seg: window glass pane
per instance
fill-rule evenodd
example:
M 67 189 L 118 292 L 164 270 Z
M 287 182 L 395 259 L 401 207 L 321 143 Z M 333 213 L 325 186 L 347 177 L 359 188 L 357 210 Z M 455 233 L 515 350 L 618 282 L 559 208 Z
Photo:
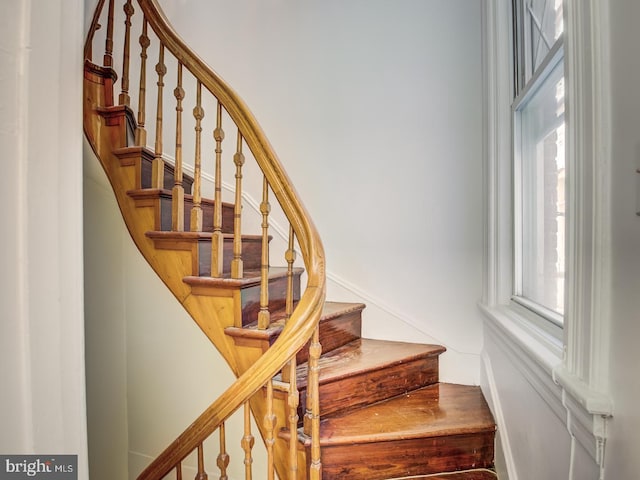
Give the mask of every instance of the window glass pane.
M 553 46 L 562 34 L 564 29 L 563 16 L 563 0 L 514 0 L 516 4 L 514 10 L 517 16 L 515 37 L 516 39 L 517 61 L 516 71 L 522 75 L 519 91 L 533 77 L 536 71 L 542 64 Z
M 522 231 L 519 236 L 521 240 L 521 291 L 517 293 L 547 308 L 562 314 L 564 302 L 564 236 L 565 204 L 564 113 L 564 88 L 563 65 L 560 61 L 547 77 L 541 80 L 541 86 L 517 109 L 517 118 L 520 129 L 521 190 L 520 195 L 522 209 L 521 216 Z

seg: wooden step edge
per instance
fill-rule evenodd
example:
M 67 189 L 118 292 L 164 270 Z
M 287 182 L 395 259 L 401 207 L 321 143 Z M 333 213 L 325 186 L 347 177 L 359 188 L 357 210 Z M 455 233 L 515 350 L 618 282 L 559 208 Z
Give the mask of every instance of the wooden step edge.
M 439 356 L 447 350 L 444 346 L 432 344 L 415 344 L 426 348 L 426 350 L 408 355 L 400 355 L 394 360 L 377 365 L 372 364 L 364 368 L 357 368 L 349 369 L 350 356 L 348 354 L 349 350 L 357 348 L 362 348 L 362 344 L 373 344 L 378 343 L 392 345 L 414 345 L 407 342 L 397 342 L 364 338 L 360 338 L 347 343 L 327 353 L 328 354 L 320 359 L 320 367 L 321 371 L 319 380 L 320 384 L 331 383 L 362 375 L 382 368 L 393 368 L 411 362 L 419 360 Z M 326 376 L 322 375 L 322 367 L 323 359 L 331 358 L 335 359 L 335 363 L 344 362 L 345 366 L 344 372 L 340 375 Z M 308 370 L 307 363 L 298 364 L 298 385 L 301 389 L 306 388 L 307 382 L 307 374 Z M 340 358 L 344 353 L 344 361 Z
M 127 190 L 127 195 L 136 200 L 141 199 L 157 199 L 161 198 L 166 199 L 172 199 L 172 191 L 168 189 L 148 188 L 142 188 L 138 189 Z M 213 199 L 202 198 L 200 204 L 213 207 L 215 203 Z M 234 207 L 233 203 L 222 202 L 223 208 L 233 209 Z M 193 201 L 193 195 L 185 193 L 184 196 L 185 201 Z
M 247 339 L 264 340 L 276 339 L 284 327 L 284 312 L 278 311 L 271 313 L 272 322 L 267 329 L 258 329 L 256 321 L 243 327 L 227 327 L 224 332 L 232 337 Z M 324 305 L 319 322 L 319 324 L 330 321 L 339 317 L 363 310 L 366 306 L 361 303 L 333 302 L 327 301 Z
M 371 435 L 357 435 L 357 434 L 326 437 L 320 437 L 320 446 L 353 445 L 359 445 L 371 443 L 388 442 L 407 440 L 447 437 L 465 436 L 477 434 L 495 433 L 496 427 L 491 428 L 474 428 L 456 430 L 455 432 L 448 431 L 426 432 L 421 434 L 417 433 L 406 435 L 390 432 L 385 434 Z M 304 433 L 304 426 L 298 429 L 298 440 L 300 445 L 306 448 L 311 446 L 311 437 Z M 279 434 L 280 437 L 289 441 L 290 435 L 288 428 L 283 428 Z
M 284 328 L 284 319 L 280 319 L 271 322 L 268 328 L 264 329 L 258 329 L 256 323 L 242 327 L 225 327 L 225 333 L 234 339 L 264 341 L 267 341 L 272 344 Z M 274 313 L 272 312 L 272 317 Z
M 337 302 L 331 301 L 327 301 L 324 305 L 322 315 L 320 319 L 325 321 L 337 318 L 341 316 L 360 311 L 363 311 L 367 306 L 363 303 Z
M 498 478 L 497 474 L 494 470 L 483 468 L 477 469 L 459 470 L 451 472 L 444 472 L 431 474 L 399 477 L 392 477 L 386 480 L 497 480 Z
M 478 435 L 495 435 L 496 425 L 493 416 L 479 387 L 445 383 L 437 383 L 343 413 L 338 412 L 320 419 L 321 445 L 363 444 L 377 442 L 386 442 L 426 438 L 455 437 Z
M 188 276 L 183 278 L 184 282 L 193 287 L 200 287 L 204 288 L 208 287 L 219 288 L 245 288 L 255 286 L 261 284 L 261 273 L 258 269 L 251 271 L 245 271 L 243 278 L 238 279 L 229 277 L 213 278 L 215 277 L 208 277 Z M 269 280 L 273 280 L 286 277 L 288 273 L 287 267 L 269 267 Z M 300 267 L 296 267 L 292 269 L 295 277 L 301 275 L 304 269 Z
M 120 159 L 122 166 L 128 166 L 135 165 L 136 159 L 140 159 L 145 158 L 151 161 L 155 158 L 155 153 L 146 147 L 140 146 L 127 146 L 125 147 L 117 148 L 113 150 L 114 155 Z
M 179 241 L 188 242 L 211 241 L 213 233 L 208 231 L 207 232 L 165 231 L 148 231 L 145 235 L 152 240 L 160 242 L 175 242 Z M 262 235 L 242 235 L 241 237 L 243 243 L 253 243 L 262 241 Z M 234 238 L 234 234 L 230 233 L 222 233 L 221 235 L 224 241 L 232 241 Z

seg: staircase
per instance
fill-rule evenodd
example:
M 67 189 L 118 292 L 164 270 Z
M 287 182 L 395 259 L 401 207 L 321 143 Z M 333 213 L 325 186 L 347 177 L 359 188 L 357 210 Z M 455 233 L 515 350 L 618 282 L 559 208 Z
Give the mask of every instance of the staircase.
M 138 476 L 140 480 L 159 480 L 169 474 L 181 480 L 183 460 L 194 451 L 197 456 L 198 480 L 206 479 L 203 442 L 217 432 L 220 448 L 216 459 L 220 478 L 226 478 L 230 459 L 226 451 L 225 421 L 235 413 L 244 416 L 243 448 L 246 479 L 259 477 L 290 479 L 338 479 L 445 478 L 449 480 L 492 480 L 495 424 L 478 387 L 439 383 L 438 356 L 446 350 L 441 346 L 395 342 L 361 338 L 363 305 L 325 301 L 324 255 L 319 237 L 261 129 L 239 97 L 180 40 L 154 0 L 138 0 L 141 14 L 135 17 L 132 0 L 124 1 L 124 19 L 116 22 L 115 0 L 99 0 L 85 47 L 84 132 L 108 177 L 131 236 L 144 257 L 228 363 L 238 379 Z M 252 234 L 243 233 L 248 222 L 241 206 L 248 193 L 243 188 L 247 157 L 262 175 L 259 210 Z M 186 139 L 183 135 L 185 87 L 189 75 L 195 91 L 190 93 L 194 136 L 187 141 L 192 144 L 193 164 L 185 168 Z M 251 430 L 250 415 L 254 416 L 267 450 L 268 472 L 251 472 L 255 434 Z M 203 197 L 203 151 L 214 151 L 213 198 Z M 214 111 L 213 149 L 202 148 L 205 109 Z M 234 192 L 223 199 L 223 170 L 232 167 Z M 93 61 L 93 48 L 101 34 L 106 49 L 100 66 Z M 114 24 L 122 25 L 123 53 L 114 55 Z M 237 134 L 230 151 L 233 162 L 225 162 L 226 146 L 224 128 Z M 164 147 L 170 140 L 162 133 L 169 121 L 174 122 L 171 160 Z M 140 53 L 132 54 L 132 29 L 139 28 Z M 158 60 L 153 73 L 146 67 L 152 44 Z M 278 235 L 271 234 L 283 217 L 288 224 Z M 169 69 L 176 84 L 164 91 Z M 281 251 L 274 255 L 278 236 L 284 237 Z M 153 126 L 154 141 L 147 141 L 149 126 Z M 155 112 L 153 122 L 146 122 L 149 111 Z M 116 74 L 114 57 L 123 68 Z M 153 83 L 157 87 L 151 96 L 146 94 Z M 121 90 L 116 102 L 114 89 L 117 85 Z M 139 87 L 130 90 L 131 77 Z M 272 206 L 279 207 L 279 217 L 272 212 Z

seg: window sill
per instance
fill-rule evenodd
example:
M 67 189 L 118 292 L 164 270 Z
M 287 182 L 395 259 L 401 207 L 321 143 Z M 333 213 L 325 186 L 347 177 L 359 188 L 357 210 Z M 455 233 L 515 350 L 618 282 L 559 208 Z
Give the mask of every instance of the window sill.
M 602 465 L 607 420 L 612 414 L 612 404 L 608 395 L 595 391 L 569 371 L 562 360 L 563 352 L 562 341 L 550 332 L 531 322 L 529 316 L 516 305 L 491 306 L 484 304 L 479 304 L 486 318 L 485 325 L 494 342 L 506 353 L 515 366 L 525 377 L 549 407 L 566 426 L 570 433 L 590 454 L 598 464 Z

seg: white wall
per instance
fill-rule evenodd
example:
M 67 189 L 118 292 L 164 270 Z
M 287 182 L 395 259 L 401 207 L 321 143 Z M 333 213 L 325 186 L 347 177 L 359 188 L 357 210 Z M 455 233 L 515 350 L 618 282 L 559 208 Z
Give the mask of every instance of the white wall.
M 232 383 L 234 376 L 225 361 L 146 262 L 135 246 L 125 226 L 109 183 L 90 147 L 86 143 L 84 173 L 86 332 L 87 358 L 86 365 L 90 471 L 92 480 L 134 478 Z M 243 452 L 240 447 L 243 428 L 241 418 L 234 417 L 227 424 L 227 450 L 234 460 L 229 467 L 229 478 L 239 479 L 244 477 Z M 215 440 L 208 445 L 205 457 L 207 470 L 211 476 L 218 470 L 215 464 L 218 448 Z M 255 472 L 266 471 L 266 458 L 261 442 L 257 440 L 254 452 Z M 195 475 L 195 459 L 191 458 L 183 466 L 185 475 Z
M 640 32 L 635 21 L 640 17 L 640 4 L 634 0 L 609 1 L 611 25 L 611 43 L 610 47 L 612 91 L 612 159 L 612 207 L 611 216 L 612 240 L 612 282 L 610 388 L 614 403 L 614 416 L 610 424 L 606 463 L 606 479 L 618 480 L 637 478 L 640 467 L 640 459 L 637 453 L 640 449 L 640 417 L 637 410 L 640 403 L 640 385 L 637 374 L 637 366 L 640 362 L 640 352 L 637 341 L 640 335 L 640 218 L 634 214 L 640 210 L 640 174 L 634 173 L 640 166 L 640 94 L 638 90 L 640 83 L 640 56 L 637 47 L 640 43 Z
M 482 273 L 481 62 L 480 1 L 414 1 L 394 2 L 366 0 L 317 2 L 277 1 L 220 1 L 186 0 L 162 3 L 177 32 L 243 97 L 262 125 L 320 231 L 328 258 L 329 298 L 367 302 L 365 334 L 372 337 L 442 343 L 449 349 L 442 362 L 442 378 L 451 381 L 478 383 L 481 324 L 476 304 L 481 295 Z
M 0 449 L 3 453 L 74 454 L 79 455 L 79 478 L 87 477 L 83 331 L 82 240 L 81 109 L 82 1 L 45 1 L 1 2 L 0 10 L 0 143 L 6 180 L 1 194 L 3 231 L 0 258 L 2 269 L 0 340 L 0 424 Z

